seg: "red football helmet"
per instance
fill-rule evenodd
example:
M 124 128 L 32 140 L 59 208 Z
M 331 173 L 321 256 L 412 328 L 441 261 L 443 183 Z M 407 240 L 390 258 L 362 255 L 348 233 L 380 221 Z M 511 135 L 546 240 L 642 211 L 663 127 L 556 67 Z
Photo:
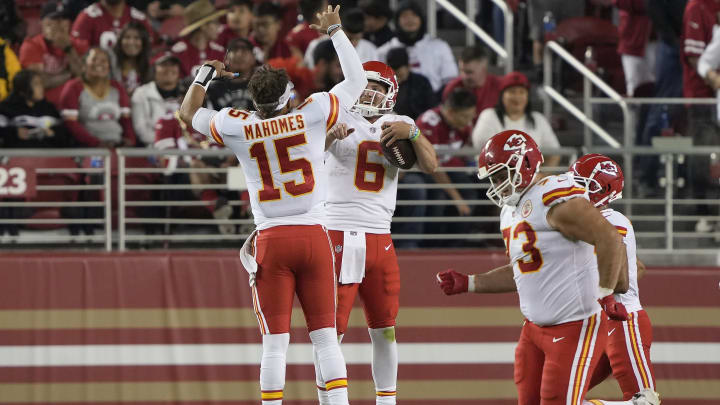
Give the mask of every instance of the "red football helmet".
M 369 117 L 376 116 L 392 112 L 397 99 L 398 85 L 396 77 L 393 69 L 384 63 L 377 61 L 370 61 L 363 64 L 366 75 L 368 81 L 373 81 L 383 84 L 388 91 L 384 94 L 375 90 L 366 89 L 356 102 L 354 108 L 364 116 Z
M 622 192 L 624 185 L 624 176 L 621 167 L 613 160 L 605 155 L 593 153 L 585 155 L 579 158 L 571 167 L 577 180 L 586 184 L 591 202 L 597 207 L 605 205 L 615 200 L 622 198 Z
M 478 178 L 482 180 L 489 177 L 491 184 L 486 194 L 490 200 L 500 207 L 506 204 L 515 205 L 520 197 L 522 189 L 530 185 L 544 159 L 537 145 L 530 135 L 521 131 L 513 130 L 506 130 L 495 135 L 489 139 L 480 153 L 478 161 Z M 504 169 L 506 170 L 505 176 L 493 176 Z

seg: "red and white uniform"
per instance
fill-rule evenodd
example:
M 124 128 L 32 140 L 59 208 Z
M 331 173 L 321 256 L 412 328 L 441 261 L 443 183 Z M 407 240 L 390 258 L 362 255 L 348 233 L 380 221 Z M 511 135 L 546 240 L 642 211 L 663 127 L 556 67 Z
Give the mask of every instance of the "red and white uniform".
M 513 269 L 523 315 L 527 318 L 516 350 L 515 367 L 515 382 L 518 387 L 519 405 L 580 405 L 589 386 L 590 377 L 603 351 L 607 337 L 607 323 L 596 300 L 599 277 L 593 246 L 580 241 L 570 241 L 547 223 L 547 214 L 552 207 L 574 198 L 588 198 L 584 187 L 576 183 L 570 173 L 545 178 L 529 188 L 519 200 L 517 206 L 505 205 L 501 213 L 501 229 Z
M 716 22 L 717 14 L 720 10 L 720 2 L 713 0 L 690 0 L 686 6 L 683 18 L 683 30 L 681 38 L 681 60 L 683 68 L 683 96 L 692 98 L 707 97 L 713 97 L 713 90 L 704 80 L 692 66 L 689 61 L 690 57 L 700 57 L 706 46 L 712 41 L 713 26 Z
M 351 310 L 357 294 L 361 295 L 368 325 L 372 329 L 394 326 L 399 307 L 400 273 L 390 233 L 391 220 L 395 209 L 399 169 L 389 163 L 383 156 L 380 142 L 383 122 L 403 121 L 412 124 L 413 120 L 409 117 L 391 114 L 383 115 L 372 124 L 358 112 L 341 109 L 339 121 L 356 130 L 343 140 L 337 140 L 329 147 L 326 161 L 329 178 L 328 198 L 326 208 L 327 224 L 334 249 L 336 268 L 340 282 L 338 289 L 337 329 L 340 335 L 346 331 Z M 345 254 L 352 254 L 353 266 L 362 267 L 360 276 L 353 282 L 344 282 L 342 272 L 354 272 L 349 263 L 342 263 Z M 346 238 L 352 238 L 355 233 L 361 239 L 359 248 L 356 242 L 348 242 Z
M 591 388 L 604 380 L 612 373 L 623 391 L 623 400 L 629 400 L 636 393 L 645 388 L 655 390 L 654 374 L 649 353 L 652 341 L 652 329 L 649 317 L 640 304 L 637 274 L 636 241 L 633 227 L 629 219 L 622 214 L 612 209 L 603 209 L 602 214 L 616 228 L 622 236 L 627 249 L 629 289 L 625 294 L 615 294 L 616 300 L 625 306 L 630 317 L 628 321 L 608 320 L 608 342 L 604 355 L 601 359 L 592 377 Z
M 201 50 L 196 47 L 186 39 L 181 39 L 172 46 L 171 51 L 181 61 L 181 76 L 185 77 L 190 76 L 194 77 L 199 69 L 205 61 L 212 60 L 224 60 L 225 54 L 225 48 L 211 40 L 205 49 Z
M 71 34 L 73 37 L 87 41 L 90 46 L 100 46 L 106 49 L 110 49 L 117 43 L 118 35 L 123 28 L 131 21 L 136 21 L 143 24 L 152 38 L 156 37 L 154 31 L 151 27 L 145 14 L 133 7 L 126 5 L 123 13 L 121 17 L 116 19 L 109 12 L 100 2 L 96 2 L 83 10 L 77 17 L 72 27 Z

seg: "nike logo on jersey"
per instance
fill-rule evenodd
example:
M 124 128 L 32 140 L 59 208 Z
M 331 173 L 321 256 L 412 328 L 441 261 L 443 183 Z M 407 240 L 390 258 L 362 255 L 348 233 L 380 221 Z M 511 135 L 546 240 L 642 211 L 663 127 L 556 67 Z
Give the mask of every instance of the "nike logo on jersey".
M 389 245 L 385 247 L 385 250 L 388 251 L 392 245 L 393 244 L 389 244 Z
M 553 343 L 555 343 L 564 339 L 566 337 L 562 337 L 558 338 L 553 338 Z
M 608 332 L 608 336 L 612 335 L 612 332 L 613 334 L 616 328 L 614 328 L 612 329 Z

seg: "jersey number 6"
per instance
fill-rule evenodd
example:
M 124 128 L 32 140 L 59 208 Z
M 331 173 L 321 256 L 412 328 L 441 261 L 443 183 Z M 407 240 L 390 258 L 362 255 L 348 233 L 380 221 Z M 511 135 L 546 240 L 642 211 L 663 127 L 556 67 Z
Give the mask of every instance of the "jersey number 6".
M 374 152 L 382 157 L 382 150 L 379 142 L 373 141 L 363 141 L 358 146 L 357 163 L 356 167 L 354 185 L 361 191 L 374 192 L 378 192 L 383 188 L 385 169 L 381 163 L 368 162 L 368 156 L 370 152 Z M 367 172 L 373 173 L 374 177 L 372 181 L 367 181 Z
M 512 240 L 518 239 L 520 233 L 524 233 L 527 240 L 522 246 L 523 252 L 527 254 L 522 259 L 518 261 L 518 266 L 521 273 L 531 273 L 539 271 L 543 264 L 543 260 L 541 252 L 535 245 L 537 241 L 537 234 L 529 223 L 524 221 L 515 226 L 514 231 L 509 227 L 502 230 L 502 234 L 506 245 L 506 250 L 509 256 L 510 238 L 512 233 Z M 525 260 L 529 254 L 530 260 Z
M 314 177 L 311 163 L 307 159 L 303 158 L 291 160 L 289 156 L 289 148 L 303 145 L 307 143 L 305 136 L 305 132 L 297 135 L 276 139 L 273 142 L 278 160 L 281 173 L 290 173 L 296 171 L 301 171 L 303 175 L 303 182 L 298 184 L 295 180 L 283 183 L 283 186 L 288 194 L 295 197 L 312 192 L 314 188 Z M 256 160 L 263 183 L 263 187 L 258 193 L 260 202 L 274 201 L 282 198 L 281 190 L 275 186 L 269 161 L 265 146 L 265 141 L 255 143 L 251 146 L 249 151 L 252 158 Z

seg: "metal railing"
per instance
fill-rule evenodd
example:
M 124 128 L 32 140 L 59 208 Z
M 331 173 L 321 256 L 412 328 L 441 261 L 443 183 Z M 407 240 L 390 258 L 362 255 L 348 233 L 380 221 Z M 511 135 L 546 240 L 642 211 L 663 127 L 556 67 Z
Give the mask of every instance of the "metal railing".
M 253 219 L 237 215 L 240 209 L 247 208 L 248 202 L 236 196 L 228 199 L 227 204 L 234 208 L 235 216 L 217 218 L 207 214 L 206 207 L 217 202 L 204 199 L 197 193 L 188 198 L 170 199 L 160 194 L 180 190 L 228 190 L 227 182 L 168 182 L 158 178 L 138 181 L 134 176 L 149 174 L 164 177 L 168 170 L 156 163 L 158 157 L 171 155 L 191 158 L 233 155 L 229 150 L 157 150 L 139 149 L 117 149 L 117 173 L 112 170 L 112 155 L 104 150 L 2 150 L 0 156 L 66 156 L 83 157 L 98 156 L 103 162 L 102 167 L 50 168 L 38 169 L 40 174 L 65 172 L 102 177 L 102 184 L 88 182 L 59 186 L 43 186 L 39 190 L 88 190 L 105 193 L 102 200 L 54 201 L 14 201 L 0 200 L 0 208 L 19 207 L 35 208 L 40 206 L 103 208 L 102 217 L 94 219 L 77 218 L 31 221 L 21 218 L 0 218 L 0 226 L 57 223 L 68 225 L 104 225 L 104 235 L 90 238 L 78 238 L 61 234 L 43 234 L 43 241 L 28 236 L 33 230 L 24 230 L 13 246 L 54 243 L 77 247 L 82 242 L 104 242 L 104 248 L 109 251 L 115 242 L 118 249 L 123 250 L 131 246 L 156 248 L 179 247 L 191 242 L 193 246 L 215 247 L 218 241 L 227 241 L 226 247 L 236 246 L 253 228 Z M 668 145 L 657 147 L 631 147 L 620 150 L 610 147 L 595 147 L 589 151 L 611 155 L 625 166 L 631 161 L 624 161 L 621 156 L 656 156 L 662 160 L 661 187 L 653 196 L 630 197 L 626 191 L 624 198 L 613 204 L 634 221 L 639 248 L 646 252 L 714 252 L 720 242 L 720 215 L 696 213 L 696 206 L 705 205 L 716 211 L 720 205 L 720 200 L 688 195 L 681 186 L 677 169 L 696 157 L 720 156 L 720 147 L 686 147 Z M 460 192 L 468 191 L 474 196 L 463 201 L 473 210 L 471 216 L 459 216 L 453 208 L 458 204 L 446 197 L 437 199 L 431 197 L 418 198 L 402 197 L 403 193 L 420 190 L 442 194 L 447 185 L 435 183 L 428 175 L 422 181 L 409 183 L 402 180 L 398 186 L 399 195 L 393 224 L 401 227 L 421 223 L 426 228 L 420 232 L 392 231 L 395 241 L 420 241 L 438 243 L 460 241 L 465 246 L 475 246 L 482 241 L 494 241 L 496 248 L 501 241 L 496 231 L 499 220 L 495 206 L 483 195 L 488 183 L 476 181 L 474 161 L 477 150 L 469 148 L 454 150 L 438 148 L 440 158 L 458 156 L 466 158 L 468 166 L 440 168 L 449 174 L 466 174 L 452 186 Z M 562 166 L 553 168 L 542 167 L 543 171 L 562 172 L 583 152 L 573 147 L 544 151 L 546 156 L 558 155 L 563 157 Z M 220 167 L 187 167 L 176 168 L 174 173 L 191 174 L 222 174 L 231 169 Z M 115 177 L 117 182 L 117 231 L 112 233 L 113 214 L 110 197 Z M 709 232 L 696 232 L 694 226 L 700 218 L 718 222 L 717 227 Z M 174 209 L 197 209 L 205 213 L 199 217 L 176 215 Z M 129 216 L 125 213 L 142 207 L 152 208 L 153 212 Z M 418 216 L 408 213 L 407 208 L 424 207 L 428 213 Z M 230 233 L 219 233 L 219 226 L 233 226 Z M 431 229 L 439 224 L 445 226 L 445 231 L 437 233 Z M 435 215 L 428 211 L 444 207 L 445 212 Z M 468 231 L 460 233 L 462 225 L 472 224 Z M 407 171 L 405 175 L 417 174 L 417 171 Z M 4 249 L 11 246 L 3 242 Z M 146 164 L 134 165 L 144 160 Z M 677 192 L 684 192 L 680 199 Z M 157 194 L 142 195 L 146 192 Z
M 102 235 L 91 234 L 84 236 L 74 234 L 63 234 L 41 235 L 33 239 L 21 234 L 0 237 L 3 245 L 17 246 L 28 243 L 34 244 L 83 243 L 89 242 L 103 243 L 106 251 L 112 250 L 111 171 L 111 152 L 105 149 L 1 149 L 0 154 L 0 166 L 10 165 L 35 173 L 38 180 L 65 175 L 77 175 L 86 178 L 79 181 L 67 180 L 68 184 L 42 184 L 39 180 L 34 188 L 40 196 L 28 198 L 24 196 L 0 195 L 0 208 L 6 208 L 9 218 L 0 218 L 0 225 L 6 226 L 19 225 L 50 226 L 86 226 L 91 228 L 95 225 L 102 225 L 104 231 Z M 79 195 L 77 201 L 62 200 L 63 196 L 54 196 L 60 199 L 49 200 L 45 198 L 49 192 L 83 192 L 97 192 L 98 198 L 92 202 L 86 193 Z M 75 162 L 60 163 L 56 161 L 38 162 L 42 158 L 61 158 L 76 159 Z M 98 218 L 89 217 L 83 212 L 95 208 L 104 211 Z M 85 168 L 79 160 L 90 158 L 94 164 Z M 34 218 L 40 209 L 51 209 L 51 212 Z M 18 162 L 17 158 L 35 158 L 35 162 Z M 63 209 L 71 212 L 64 218 L 62 213 Z M 31 212 L 18 214 L 18 210 L 25 210 Z M 26 177 L 21 181 L 30 182 Z M 93 177 L 89 182 L 87 177 Z M 17 216 L 30 218 L 16 218 Z
M 506 74 L 513 71 L 514 57 L 513 29 L 514 21 L 513 13 L 508 7 L 504 0 L 491 0 L 502 11 L 504 18 L 504 30 L 505 34 L 504 45 L 499 44 L 494 38 L 475 23 L 473 19 L 477 11 L 478 0 L 466 0 L 466 8 L 465 12 L 460 10 L 448 0 L 427 0 L 427 11 L 428 31 L 431 36 L 437 37 L 437 5 L 441 6 L 462 23 L 466 28 L 466 45 L 473 45 L 475 41 L 475 36 L 479 38 L 503 60 Z

